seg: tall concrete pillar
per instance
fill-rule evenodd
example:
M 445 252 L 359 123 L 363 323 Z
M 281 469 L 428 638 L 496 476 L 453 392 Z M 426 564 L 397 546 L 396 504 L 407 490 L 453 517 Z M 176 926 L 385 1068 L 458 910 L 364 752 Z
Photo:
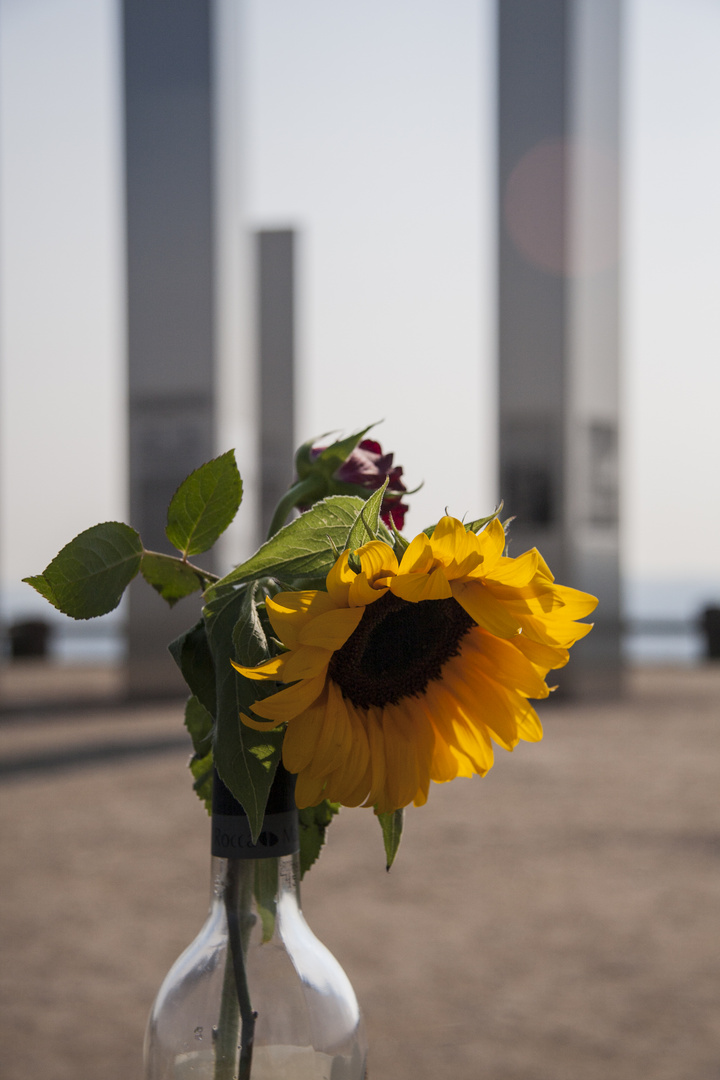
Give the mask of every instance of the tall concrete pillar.
M 499 370 L 500 492 L 508 515 L 516 515 L 511 531 L 511 554 L 538 545 L 561 582 L 595 593 L 600 599 L 593 633 L 576 647 L 568 672 L 558 674 L 558 683 L 570 693 L 615 694 L 621 682 L 618 506 L 619 225 L 619 114 L 620 0 L 502 0 L 498 5 L 499 44 L 498 153 L 499 233 Z
M 294 267 L 295 235 L 292 230 L 261 230 L 256 235 L 257 339 L 260 391 L 260 515 L 264 539 L 276 505 L 293 480 L 293 457 L 295 449 L 294 418 L 295 318 L 295 271 Z
M 130 520 L 149 549 L 172 552 L 164 534 L 166 508 L 175 489 L 187 473 L 212 457 L 215 451 L 213 431 L 214 392 L 213 187 L 211 0 L 183 0 L 170 4 L 160 0 L 123 0 L 125 139 L 127 210 L 127 261 Z M 182 687 L 182 681 L 167 651 L 167 643 L 199 617 L 196 597 L 181 601 L 172 611 L 143 581 L 135 581 L 129 598 L 128 665 L 129 692 L 134 695 L 162 694 Z

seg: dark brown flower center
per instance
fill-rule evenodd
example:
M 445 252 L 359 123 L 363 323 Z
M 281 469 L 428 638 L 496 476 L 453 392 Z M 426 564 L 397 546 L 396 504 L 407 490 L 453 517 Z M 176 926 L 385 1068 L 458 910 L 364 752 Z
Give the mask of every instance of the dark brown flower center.
M 402 699 L 422 693 L 430 681 L 439 678 L 444 664 L 459 652 L 462 638 L 476 623 L 453 598 L 410 603 L 389 592 L 366 608 L 360 623 L 348 640 L 332 657 L 328 671 L 329 676 L 353 704 L 362 708 L 396 703 Z

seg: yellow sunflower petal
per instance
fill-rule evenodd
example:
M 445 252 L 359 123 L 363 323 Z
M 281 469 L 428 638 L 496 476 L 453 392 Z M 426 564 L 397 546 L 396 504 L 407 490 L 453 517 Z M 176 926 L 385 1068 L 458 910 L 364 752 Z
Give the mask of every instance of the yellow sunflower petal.
M 279 726 L 277 721 L 260 721 L 243 713 L 240 713 L 240 720 L 247 726 L 258 731 L 268 731 L 276 729 Z
M 329 611 L 315 617 L 301 628 L 297 637 L 298 644 L 316 646 L 334 651 L 340 648 L 348 639 L 357 627 L 363 616 L 363 608 L 349 608 L 345 607 Z
M 566 649 L 568 649 L 592 630 L 593 624 L 577 623 L 563 620 L 559 617 L 553 618 L 538 618 L 530 616 L 524 616 L 521 621 L 523 636 L 540 644 Z
M 321 736 L 324 722 L 326 700 L 324 695 L 288 724 L 283 741 L 283 761 L 287 769 L 293 773 L 299 773 L 308 767 L 315 753 L 318 742 Z
M 430 765 L 430 779 L 435 782 L 446 782 L 458 776 L 458 762 L 452 753 L 448 744 L 447 731 L 453 729 L 435 715 L 426 694 L 422 694 L 416 700 L 431 727 L 434 741 Z M 472 775 L 472 767 L 468 774 Z
M 456 761 L 457 777 L 464 778 L 470 778 L 474 775 L 484 776 L 492 765 L 480 770 L 474 763 L 473 760 L 456 745 L 453 744 L 448 747 L 450 753 Z
M 347 606 L 349 589 L 355 577 L 355 573 L 350 568 L 348 562 L 350 553 L 346 550 L 336 561 L 326 578 L 326 586 L 328 593 L 336 606 Z
M 477 624 L 496 636 L 504 638 L 513 638 L 519 631 L 521 625 L 517 618 L 510 614 L 505 606 L 493 596 L 481 582 L 471 581 L 456 581 L 452 583 L 452 594 Z
M 420 785 L 413 798 L 413 805 L 419 807 L 426 804 L 429 793 L 430 778 L 429 773 L 423 775 L 420 781 Z
M 466 663 L 461 670 L 448 664 L 443 673 L 443 681 L 470 717 L 475 716 L 489 731 L 492 738 L 507 750 L 512 750 L 518 743 L 517 722 L 509 699 L 512 692 L 494 683 L 470 663 Z
M 555 578 L 544 559 L 542 555 L 538 551 L 538 574 L 549 582 L 554 582 Z
M 324 789 L 326 782 L 325 778 L 314 778 L 309 776 L 307 770 L 303 770 L 297 777 L 295 789 L 295 801 L 298 808 L 302 809 L 310 806 L 314 806 L 321 802 L 325 797 Z
M 447 736 L 443 734 L 441 727 L 432 717 L 430 718 L 435 737 L 435 742 L 431 765 L 430 777 L 435 783 L 447 782 L 457 777 L 459 772 L 459 765 L 449 746 Z M 471 766 L 467 775 L 473 774 Z
M 443 567 L 438 566 L 426 574 L 417 574 L 399 575 L 391 581 L 390 589 L 394 595 L 413 603 L 429 600 L 446 599 L 452 597 L 452 590 L 447 578 Z
M 335 783 L 343 793 L 342 797 L 334 799 L 348 806 L 360 806 L 367 798 L 371 787 L 372 777 L 371 757 L 367 731 L 363 716 L 348 709 L 353 729 L 353 750 L 342 771 L 338 770 L 330 780 L 328 786 L 328 791 L 334 790 Z
M 483 568 L 486 572 L 500 558 L 505 547 L 506 541 L 504 530 L 498 518 L 494 518 L 477 536 L 479 550 L 483 558 Z
M 410 543 L 401 560 L 398 571 L 400 575 L 415 574 L 423 574 L 429 572 L 434 562 L 434 554 L 428 537 L 422 532 L 416 536 Z
M 573 620 L 582 619 L 594 611 L 598 604 L 598 600 L 595 596 L 577 589 L 559 585 L 553 585 L 553 590 L 562 602 L 565 616 Z
M 402 708 L 398 705 L 386 705 L 383 709 L 383 720 L 382 724 L 387 768 L 385 787 L 385 800 L 378 803 L 379 812 L 389 812 L 407 805 L 411 802 L 419 786 L 419 775 L 417 746 L 408 728 Z
M 308 620 L 324 613 L 335 609 L 336 605 L 328 593 L 316 590 L 304 590 L 296 592 L 282 592 L 266 600 L 266 607 L 271 624 L 278 637 L 292 649 L 298 642 L 299 631 Z
M 355 578 L 349 590 L 348 601 L 351 607 L 364 607 L 373 603 L 387 592 L 388 586 L 384 585 L 379 588 L 371 582 L 364 573 L 359 573 Z M 390 579 L 382 579 L 382 581 L 388 580 L 388 584 Z
M 325 683 L 325 673 L 310 679 L 303 680 L 253 704 L 252 711 L 261 717 L 279 722 L 292 720 L 313 703 L 323 690 Z
M 282 673 L 287 659 L 288 654 L 283 654 L 255 667 L 247 667 L 239 664 L 232 660 L 230 661 L 233 667 L 241 674 L 247 678 L 255 680 L 266 680 L 281 681 L 283 677 Z
M 424 791 L 427 796 L 431 763 L 434 750 L 435 737 L 433 729 L 422 709 L 418 707 L 417 698 L 404 698 L 399 704 L 407 735 L 414 745 L 417 762 L 417 787 L 412 797 L 414 801 Z
M 385 748 L 380 715 L 376 709 L 371 708 L 366 711 L 364 720 L 370 755 L 369 768 L 371 772 L 371 786 L 365 801 L 364 806 L 375 806 L 382 796 L 385 787 L 386 769 Z
M 407 806 L 417 799 L 419 806 L 427 796 L 435 741 L 432 726 L 411 698 L 384 707 L 382 713 L 382 726 L 388 771 L 386 775 L 384 797 L 377 802 L 379 812 L 394 810 Z
M 510 586 L 521 587 L 529 584 L 537 574 L 538 562 L 538 550 L 533 549 L 516 558 L 509 558 L 503 557 L 499 558 L 488 572 L 486 576 L 492 580 Z
M 389 545 L 381 541 L 372 541 L 357 549 L 356 553 L 359 557 L 362 571 L 371 580 L 379 576 L 383 577 L 395 575 L 398 569 L 397 559 L 393 550 Z
M 446 576 L 451 580 L 469 573 L 484 561 L 478 540 L 474 533 L 467 531 L 462 523 L 457 519 L 445 515 L 437 524 L 430 539 L 430 543 L 435 559 L 442 563 L 446 569 Z
M 339 801 L 347 806 L 357 806 L 366 798 L 369 788 L 369 783 L 366 778 L 370 755 L 367 737 L 364 726 L 351 706 L 346 702 L 351 734 L 351 743 L 349 751 L 340 765 L 328 778 L 327 797 L 334 801 Z
M 477 715 L 477 702 L 471 710 L 466 709 L 455 696 L 450 693 L 447 687 L 438 681 L 433 681 L 428 686 L 425 694 L 428 708 L 432 713 L 434 723 L 442 734 L 450 751 L 458 762 L 460 775 L 470 776 L 476 773 L 482 777 L 493 766 L 494 756 L 491 740 L 488 731 Z
M 493 580 L 491 576 L 484 579 L 486 589 L 514 615 L 521 616 L 527 614 L 544 618 L 559 612 L 564 608 L 554 586 L 537 577 L 525 586 L 509 586 Z
M 336 684 L 328 680 L 323 728 L 312 761 L 308 766 L 309 776 L 327 776 L 342 765 L 352 749 L 352 729 L 345 700 Z
M 536 742 L 541 741 L 543 734 L 542 724 L 534 708 L 527 701 L 523 705 L 519 705 L 517 715 L 518 734 L 523 741 L 530 742 Z
M 479 627 L 466 635 L 462 642 L 461 660 L 471 662 L 470 651 L 472 655 L 472 662 L 487 676 L 510 689 L 516 690 L 528 697 L 543 699 L 548 696 L 549 691 L 541 675 L 521 651 L 516 648 L 515 644 L 523 635 L 518 635 L 510 641 L 494 636 Z
M 569 651 L 565 648 L 561 648 L 535 642 L 523 633 L 517 637 L 513 639 L 513 646 L 522 652 L 533 665 L 545 675 L 551 670 L 562 667 L 569 661 Z
M 332 650 L 308 645 L 301 645 L 286 655 L 287 659 L 282 672 L 282 681 L 287 682 L 294 682 L 298 680 L 311 678 L 323 674 L 332 656 Z

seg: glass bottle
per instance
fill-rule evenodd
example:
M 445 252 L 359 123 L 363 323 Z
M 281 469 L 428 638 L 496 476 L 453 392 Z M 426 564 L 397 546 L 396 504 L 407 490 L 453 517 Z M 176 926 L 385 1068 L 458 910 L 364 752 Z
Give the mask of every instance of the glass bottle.
M 352 986 L 338 962 L 310 930 L 300 910 L 298 822 L 294 799 L 294 778 L 280 765 L 270 795 L 263 828 L 256 845 L 252 844 L 247 815 L 215 774 L 213 798 L 211 903 L 208 918 L 196 939 L 172 966 L 161 987 L 151 1011 L 145 1038 L 145 1080 L 364 1080 L 366 1048 L 362 1019 Z

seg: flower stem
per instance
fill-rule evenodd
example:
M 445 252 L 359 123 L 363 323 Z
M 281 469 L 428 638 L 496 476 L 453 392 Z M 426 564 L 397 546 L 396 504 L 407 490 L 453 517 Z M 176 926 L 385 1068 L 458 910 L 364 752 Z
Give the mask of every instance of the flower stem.
M 250 1080 L 256 1015 L 251 1005 L 245 961 L 252 920 L 250 909 L 252 893 L 252 879 L 242 871 L 247 869 L 240 860 L 229 859 L 224 894 L 224 901 L 228 927 L 228 951 L 222 992 L 219 1027 L 216 1047 L 215 1080 Z M 237 1057 L 238 1009 L 240 1022 L 240 1054 L 238 1067 Z

